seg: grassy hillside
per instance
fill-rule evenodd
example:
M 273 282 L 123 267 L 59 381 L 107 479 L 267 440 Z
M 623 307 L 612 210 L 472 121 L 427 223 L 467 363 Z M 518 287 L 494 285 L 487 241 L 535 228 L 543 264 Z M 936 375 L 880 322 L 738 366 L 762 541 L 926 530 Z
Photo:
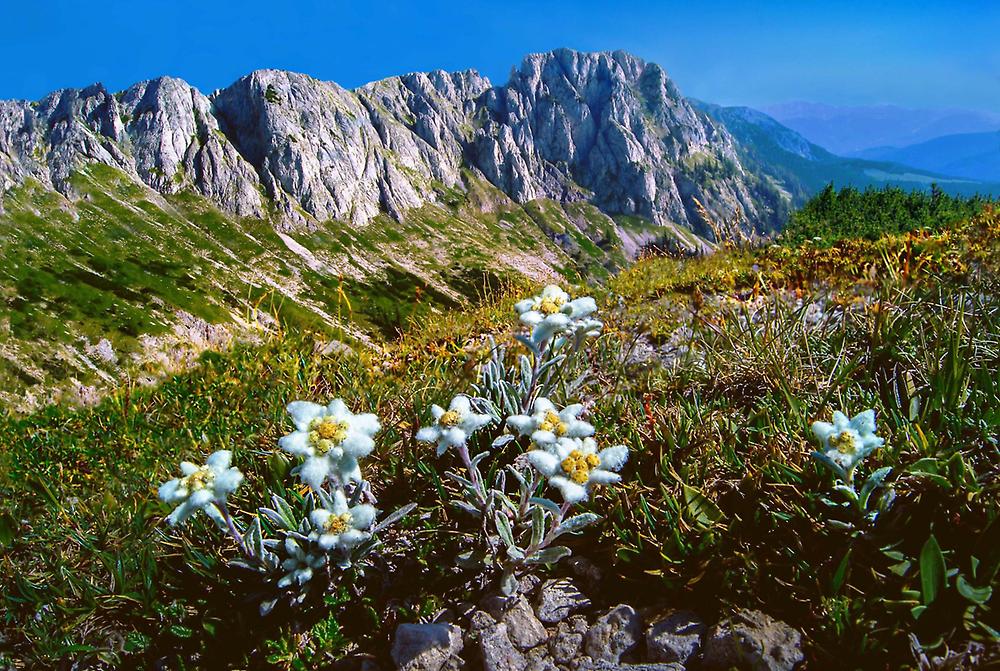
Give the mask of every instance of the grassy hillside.
M 997 494 L 1000 426 L 1000 301 L 994 279 L 1000 267 L 1000 213 L 989 210 L 937 233 L 894 235 L 872 241 L 845 239 L 831 246 L 773 246 L 754 251 L 732 249 L 701 259 L 648 258 L 614 277 L 598 295 L 605 333 L 568 371 L 602 437 L 631 447 L 622 487 L 603 489 L 590 506 L 603 520 L 572 544 L 605 573 L 593 597 L 603 603 L 665 602 L 712 617 L 735 607 L 758 607 L 804 631 L 810 668 L 915 668 L 909 634 L 935 654 L 964 650 L 969 639 L 993 641 L 1000 626 L 992 593 L 1000 560 Z M 508 286 L 488 293 L 476 306 L 420 312 L 404 335 L 384 345 L 331 350 L 291 325 L 256 344 L 201 356 L 198 366 L 151 389 L 128 384 L 89 410 L 51 409 L 29 416 L 0 418 L 0 497 L 8 503 L 0 517 L 0 659 L 48 669 L 61 660 L 129 666 L 323 668 L 349 650 L 374 651 L 382 664 L 394 626 L 469 597 L 468 584 L 449 567 L 456 551 L 455 512 L 439 504 L 440 492 L 453 489 L 432 449 L 413 440 L 431 402 L 443 403 L 473 379 L 489 352 L 488 335 L 507 340 L 517 326 L 511 307 L 522 291 Z M 218 534 L 203 520 L 178 533 L 166 530 L 154 488 L 173 473 L 178 460 L 226 447 L 248 480 L 232 501 L 236 510 L 253 510 L 264 485 L 281 492 L 290 463 L 275 441 L 289 429 L 283 406 L 294 399 L 325 401 L 335 397 L 380 416 L 384 428 L 369 464 L 379 507 L 389 511 L 411 500 L 420 508 L 399 527 L 378 567 L 325 597 L 325 606 L 309 618 L 285 612 L 262 619 L 231 585 L 240 575 L 218 571 L 227 548 L 202 542 Z M 887 466 L 894 499 L 873 522 L 846 526 L 844 509 L 830 507 L 832 479 L 812 458 L 810 423 L 840 409 L 851 414 L 874 407 L 886 445 L 864 463 L 864 474 Z M 325 300 L 304 289 L 295 305 L 308 317 L 308 302 Z M 144 289 L 184 296 L 182 283 Z M 940 596 L 927 602 L 927 581 Z
M 255 341 L 275 331 L 279 322 L 289 329 L 320 331 L 350 342 L 393 337 L 414 316 L 463 305 L 510 276 L 539 282 L 549 278 L 603 277 L 624 263 L 625 237 L 644 235 L 644 222 L 615 222 L 587 204 L 560 205 L 540 200 L 519 208 L 490 186 L 469 175 L 464 189 L 440 189 L 442 204 L 412 211 L 402 223 L 383 216 L 361 229 L 332 220 L 311 231 L 277 232 L 270 221 L 231 218 L 192 192 L 163 197 L 135 183 L 111 168 L 93 164 L 73 178 L 78 197 L 70 200 L 32 183 L 5 194 L 0 218 L 0 404 L 28 411 L 59 399 L 88 405 L 127 374 L 149 380 L 185 367 L 202 349 L 225 347 L 236 341 Z

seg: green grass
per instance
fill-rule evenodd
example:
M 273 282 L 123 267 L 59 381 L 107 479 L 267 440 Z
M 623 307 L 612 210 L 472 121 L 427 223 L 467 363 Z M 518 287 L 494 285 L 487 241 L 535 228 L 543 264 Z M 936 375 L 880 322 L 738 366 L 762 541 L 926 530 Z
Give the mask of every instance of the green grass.
M 525 259 L 549 259 L 537 265 L 545 274 L 604 277 L 624 262 L 612 230 L 602 229 L 593 242 L 550 202 L 545 211 L 564 220 L 562 232 L 573 237 L 566 246 L 531 213 L 534 206 L 516 207 L 489 185 L 468 174 L 463 188 L 439 188 L 444 203 L 411 211 L 402 223 L 383 215 L 361 228 L 336 221 L 315 222 L 315 229 L 286 234 L 309 252 L 308 259 L 288 247 L 269 220 L 239 219 L 225 214 L 191 191 L 159 197 L 111 167 L 95 165 L 73 176 L 72 184 L 80 199 L 68 200 L 31 182 L 6 194 L 0 219 L 0 331 L 5 343 L 0 352 L 0 402 L 27 410 L 67 395 L 80 384 L 109 388 L 128 371 L 123 364 L 135 356 L 162 375 L 161 359 L 178 359 L 172 348 L 183 348 L 183 339 L 172 335 L 183 311 L 207 325 L 222 325 L 236 337 L 256 337 L 259 328 L 268 329 L 271 314 L 294 330 L 334 332 L 346 340 L 393 337 L 415 316 L 466 305 L 478 295 L 467 278 L 485 273 L 494 285 L 506 276 L 520 275 Z M 108 338 L 119 362 L 105 362 L 87 354 L 87 347 Z M 495 213 L 487 204 L 507 201 Z
M 758 607 L 802 630 L 812 668 L 901 668 L 911 663 L 908 633 L 940 654 L 1000 627 L 993 598 L 977 609 L 957 591 L 954 573 L 939 598 L 920 614 L 921 554 L 933 535 L 947 565 L 981 587 L 996 586 L 1000 525 L 996 523 L 1000 424 L 1000 298 L 991 279 L 1000 267 L 1000 216 L 989 213 L 919 242 L 898 236 L 825 248 L 776 246 L 754 251 L 727 250 L 701 260 L 645 259 L 598 289 L 606 331 L 569 375 L 588 374 L 581 392 L 604 444 L 626 443 L 632 450 L 623 486 L 602 490 L 592 505 L 604 520 L 573 543 L 607 576 L 594 598 L 604 603 L 683 604 L 712 619 L 735 607 Z M 323 355 L 312 337 L 287 324 L 282 336 L 223 354 L 205 353 L 197 367 L 152 389 L 125 386 L 90 410 L 51 408 L 28 417 L 0 417 L 0 495 L 8 504 L 0 517 L 1 657 L 44 668 L 68 658 L 84 663 L 141 666 L 258 665 L 322 668 L 352 646 L 384 654 L 396 625 L 468 597 L 462 578 L 447 569 L 456 550 L 453 514 L 438 503 L 444 463 L 412 438 L 429 405 L 467 388 L 485 355 L 482 334 L 508 339 L 515 327 L 511 305 L 526 290 L 468 270 L 455 285 L 482 294 L 476 306 L 394 314 L 386 322 L 410 324 L 400 339 L 355 353 Z M 154 488 L 173 474 L 177 461 L 226 447 L 248 479 L 234 500 L 238 510 L 253 510 L 264 485 L 281 491 L 290 463 L 276 448 L 276 439 L 289 430 L 283 406 L 294 399 L 324 400 L 342 396 L 353 409 L 377 412 L 385 426 L 367 470 L 385 511 L 416 500 L 422 514 L 410 517 L 398 533 L 413 540 L 406 552 L 389 542 L 384 562 L 357 580 L 363 596 L 334 591 L 313 617 L 282 611 L 264 620 L 225 583 L 217 571 L 223 551 L 203 551 L 199 539 L 216 533 L 199 522 L 178 535 L 165 530 Z M 840 409 L 851 413 L 875 407 L 886 444 L 862 468 L 891 467 L 896 500 L 875 525 L 855 535 L 828 525 L 830 477 L 811 459 L 810 423 Z M 650 347 L 685 346 L 659 363 Z M 819 318 L 807 318 L 812 301 L 826 305 Z M 407 290 L 391 283 L 385 295 Z

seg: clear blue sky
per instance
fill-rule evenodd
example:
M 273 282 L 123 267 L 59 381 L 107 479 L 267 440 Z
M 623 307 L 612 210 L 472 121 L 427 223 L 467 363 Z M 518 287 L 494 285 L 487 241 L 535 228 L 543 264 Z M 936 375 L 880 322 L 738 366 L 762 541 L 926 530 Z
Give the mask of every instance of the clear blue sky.
M 500 84 L 524 54 L 564 46 L 584 50 L 625 49 L 664 66 L 685 94 L 718 103 L 760 105 L 795 100 L 845 104 L 891 103 L 917 107 L 955 107 L 1000 111 L 1000 1 L 924 2 L 920 0 L 819 2 L 814 0 L 790 2 L 652 2 L 600 1 L 412 2 L 291 2 L 247 0 L 227 3 L 181 0 L 144 2 L 0 0 L 0 98 L 38 98 L 50 90 L 100 81 L 113 90 L 162 74 L 181 77 L 206 92 L 225 86 L 251 70 L 268 67 L 296 70 L 352 87 L 390 75 L 419 70 L 475 68 Z

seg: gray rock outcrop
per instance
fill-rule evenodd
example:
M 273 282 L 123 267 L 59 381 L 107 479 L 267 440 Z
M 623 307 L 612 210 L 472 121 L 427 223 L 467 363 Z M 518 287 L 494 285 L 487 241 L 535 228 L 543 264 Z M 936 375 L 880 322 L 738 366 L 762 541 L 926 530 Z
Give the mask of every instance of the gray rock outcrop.
M 804 659 L 800 632 L 784 623 L 756 610 L 740 610 L 730 618 L 719 623 L 711 629 L 704 644 L 703 665 L 706 669 L 725 669 L 736 668 L 757 671 L 791 671 Z
M 463 647 L 462 632 L 457 626 L 446 624 L 402 624 L 397 629 L 391 653 L 396 668 L 402 671 L 441 671 L 450 660 L 457 659 Z
M 94 163 L 111 167 L 164 195 L 190 188 L 230 213 L 258 217 L 275 215 L 277 226 L 310 226 L 332 218 L 362 226 L 383 212 L 400 220 L 408 210 L 439 199 L 442 188 L 463 188 L 466 175 L 487 180 L 517 203 L 544 197 L 561 202 L 589 201 L 608 215 L 637 215 L 667 229 L 707 230 L 693 203 L 696 198 L 715 216 L 727 216 L 739 207 L 752 227 L 771 230 L 777 223 L 760 179 L 743 168 L 733 139 L 724 127 L 690 105 L 660 68 L 623 52 L 585 53 L 561 50 L 526 57 L 505 86 L 495 86 L 474 71 L 415 73 L 375 82 L 353 91 L 302 74 L 273 70 L 258 70 L 207 97 L 181 80 L 165 77 L 143 82 L 114 95 L 99 84 L 54 92 L 37 102 L 0 101 L 0 192 L 32 179 L 72 197 L 74 172 Z

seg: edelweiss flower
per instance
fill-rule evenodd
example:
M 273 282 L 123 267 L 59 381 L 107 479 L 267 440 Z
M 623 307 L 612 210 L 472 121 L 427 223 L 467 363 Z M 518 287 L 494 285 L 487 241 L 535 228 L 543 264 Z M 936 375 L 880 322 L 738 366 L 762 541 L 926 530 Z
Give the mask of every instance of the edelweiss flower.
M 320 489 L 324 481 L 332 474 L 342 483 L 352 480 L 358 482 L 362 480 L 357 460 L 369 454 L 374 446 L 373 436 L 380 430 L 379 419 L 373 414 L 353 414 L 341 399 L 336 399 L 326 407 L 310 402 L 296 401 L 289 404 L 287 410 L 296 426 L 296 431 L 279 439 L 279 447 L 293 454 L 306 458 L 298 470 L 299 475 L 303 482 L 316 490 Z
M 282 568 L 287 572 L 277 583 L 278 587 L 283 588 L 289 587 L 293 583 L 301 585 L 313 578 L 314 570 L 326 564 L 326 555 L 313 553 L 303 549 L 294 538 L 286 538 L 285 547 L 288 557 L 282 563 Z
M 587 499 L 591 485 L 601 485 L 619 482 L 621 478 L 615 471 L 620 470 L 628 458 L 628 448 L 623 445 L 606 448 L 598 452 L 593 438 L 560 438 L 550 450 L 534 450 L 527 453 L 528 461 L 548 480 L 549 484 L 557 488 L 567 503 L 575 503 Z
M 542 447 L 549 447 L 561 438 L 582 438 L 594 435 L 594 429 L 592 425 L 576 418 L 584 408 L 581 404 L 572 404 L 559 411 L 547 398 L 539 397 L 534 403 L 532 415 L 515 415 L 507 418 L 507 426 L 522 436 L 530 436 L 532 441 Z
M 416 435 L 416 439 L 423 442 L 437 442 L 437 455 L 441 456 L 449 447 L 458 447 L 465 444 L 468 438 L 478 429 L 491 423 L 493 418 L 486 414 L 478 414 L 472 411 L 470 400 L 467 396 L 457 395 L 451 402 L 447 411 L 437 405 L 432 405 L 432 414 L 435 420 L 435 424 L 428 427 L 421 428 Z
M 571 300 L 569 295 L 556 285 L 547 285 L 540 295 L 515 303 L 515 310 L 519 313 L 521 322 L 532 328 L 532 340 L 536 343 L 541 343 L 566 330 L 576 321 L 589 317 L 596 309 L 596 304 L 593 298 L 587 297 Z
M 316 541 L 321 549 L 328 550 L 335 548 L 346 551 L 370 538 L 371 534 L 367 532 L 375 519 L 376 511 L 372 505 L 362 504 L 349 507 L 345 494 L 340 489 L 333 494 L 332 509 L 316 508 L 310 515 L 310 519 L 316 531 L 309 537 Z
M 873 451 L 884 443 L 884 439 L 875 435 L 875 410 L 869 409 L 850 419 L 841 412 L 835 410 L 832 424 L 818 421 L 812 424 L 812 431 L 823 445 L 822 452 L 818 452 L 838 466 L 848 475 L 855 466 Z
M 567 336 L 574 338 L 579 341 L 587 337 L 596 336 L 600 334 L 603 328 L 603 323 L 599 320 L 589 317 L 585 317 L 571 322 L 567 329 Z
M 203 467 L 187 461 L 181 462 L 180 466 L 183 476 L 169 481 L 160 486 L 158 493 L 159 498 L 169 504 L 178 504 L 167 518 L 168 523 L 173 526 L 184 522 L 200 510 L 204 510 L 213 520 L 220 524 L 224 524 L 224 519 L 216 504 L 225 502 L 226 498 L 238 487 L 244 477 L 236 467 L 230 467 L 232 453 L 227 450 L 220 450 L 210 455 Z

